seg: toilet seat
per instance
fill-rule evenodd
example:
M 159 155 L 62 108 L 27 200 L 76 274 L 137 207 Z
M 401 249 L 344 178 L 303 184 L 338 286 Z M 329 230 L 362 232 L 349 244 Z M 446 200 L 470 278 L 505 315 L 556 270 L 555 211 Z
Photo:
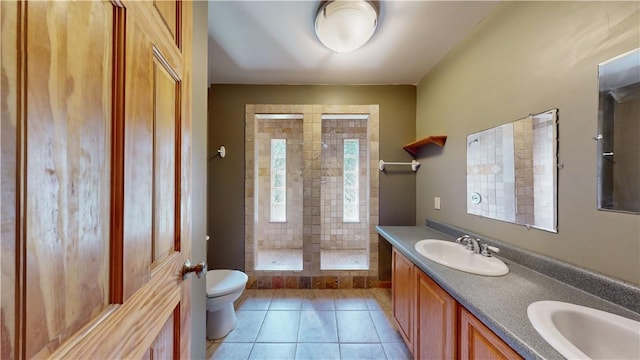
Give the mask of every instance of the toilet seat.
M 219 297 L 230 294 L 244 288 L 249 277 L 243 272 L 235 270 L 211 270 L 207 272 L 206 279 L 206 290 L 208 298 Z

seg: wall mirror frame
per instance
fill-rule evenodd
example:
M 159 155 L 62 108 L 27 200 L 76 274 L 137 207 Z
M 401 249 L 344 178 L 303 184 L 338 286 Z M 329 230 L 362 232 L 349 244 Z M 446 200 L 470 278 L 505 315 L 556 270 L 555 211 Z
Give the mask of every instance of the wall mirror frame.
M 599 91 L 598 131 L 595 139 L 597 143 L 597 210 L 613 211 L 640 214 L 640 48 L 601 63 L 598 68 Z
M 467 213 L 498 220 L 556 233 L 557 229 L 558 127 L 558 109 L 553 109 L 475 133 L 467 135 Z

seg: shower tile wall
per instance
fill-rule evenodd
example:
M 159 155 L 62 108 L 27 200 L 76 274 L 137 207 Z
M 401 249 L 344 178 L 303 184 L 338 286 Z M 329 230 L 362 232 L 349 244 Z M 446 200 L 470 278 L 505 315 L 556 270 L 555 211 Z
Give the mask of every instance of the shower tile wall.
M 330 288 L 335 286 L 346 287 L 369 287 L 378 285 L 378 237 L 374 227 L 378 224 L 379 184 L 379 171 L 371 171 L 363 178 L 369 181 L 369 209 L 366 215 L 368 229 L 366 239 L 369 250 L 369 270 L 320 270 L 322 222 L 321 213 L 321 192 L 322 114 L 369 114 L 368 132 L 365 142 L 369 151 L 368 158 L 361 165 L 367 164 L 370 169 L 377 169 L 379 146 L 379 110 L 377 105 L 278 105 L 250 104 L 245 107 L 245 269 L 250 278 L 248 287 L 276 287 L 282 285 L 281 278 L 288 279 L 284 284 L 285 287 L 293 287 Z M 302 165 L 303 180 L 302 201 L 303 271 L 271 271 L 255 270 L 255 258 L 259 239 L 256 234 L 263 232 L 263 223 L 257 223 L 255 219 L 265 217 L 255 212 L 256 202 L 253 188 L 260 185 L 254 180 L 257 170 L 256 160 L 260 166 L 260 159 L 256 159 L 256 154 L 263 154 L 262 150 L 256 151 L 255 134 L 259 131 L 255 114 L 303 114 L 303 126 Z
M 303 137 L 303 119 L 262 119 L 257 121 L 257 132 L 256 140 L 258 163 L 258 225 L 260 229 L 256 234 L 256 240 L 260 249 L 302 249 L 303 239 L 302 193 L 303 189 L 302 173 L 303 165 L 302 147 Z M 271 143 L 271 139 L 286 139 L 287 156 L 286 167 L 287 171 L 286 182 L 286 205 L 287 211 L 286 222 L 270 222 Z
M 359 164 L 368 164 L 367 120 L 324 119 L 322 123 L 322 141 L 327 146 L 322 148 L 321 191 L 321 250 L 366 250 L 368 245 L 368 193 L 367 189 L 368 171 L 367 166 L 360 166 L 359 181 L 359 222 L 349 223 L 343 222 L 342 210 L 343 206 L 343 185 L 344 139 L 359 139 Z

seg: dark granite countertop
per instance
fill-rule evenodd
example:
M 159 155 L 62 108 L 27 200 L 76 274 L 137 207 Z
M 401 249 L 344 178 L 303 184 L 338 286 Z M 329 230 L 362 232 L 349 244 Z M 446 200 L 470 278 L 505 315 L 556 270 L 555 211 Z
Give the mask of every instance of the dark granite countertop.
M 463 306 L 472 313 L 524 358 L 529 359 L 565 359 L 540 336 L 530 323 L 527 316 L 527 308 L 530 303 L 542 300 L 556 300 L 585 306 L 613 313 L 636 320 L 640 320 L 640 314 L 573 286 L 514 262 L 500 255 L 493 255 L 503 260 L 511 271 L 506 275 L 497 277 L 481 276 L 460 271 L 441 265 L 422 256 L 414 248 L 415 243 L 423 239 L 437 239 L 453 241 L 455 237 L 425 226 L 377 226 L 377 231 L 394 247 L 434 280 Z

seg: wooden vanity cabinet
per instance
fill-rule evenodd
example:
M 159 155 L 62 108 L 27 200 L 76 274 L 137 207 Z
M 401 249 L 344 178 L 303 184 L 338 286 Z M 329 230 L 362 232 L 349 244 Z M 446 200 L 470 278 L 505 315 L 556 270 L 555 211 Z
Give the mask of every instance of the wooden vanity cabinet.
M 479 320 L 462 306 L 434 281 L 394 248 L 392 255 L 392 310 L 394 319 L 407 346 L 413 354 L 414 359 L 480 359 L 484 360 L 499 359 L 523 359 L 519 355 Z
M 413 352 L 413 312 L 414 290 L 414 275 L 415 267 L 413 263 L 394 248 L 392 254 L 392 313 L 398 327 L 403 338 L 409 349 Z

